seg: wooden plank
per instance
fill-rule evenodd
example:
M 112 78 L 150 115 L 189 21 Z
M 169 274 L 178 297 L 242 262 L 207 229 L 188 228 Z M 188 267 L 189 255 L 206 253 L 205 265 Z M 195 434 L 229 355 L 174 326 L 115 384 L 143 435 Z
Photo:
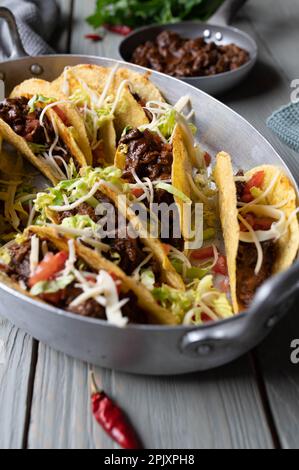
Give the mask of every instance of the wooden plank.
M 31 383 L 31 371 L 33 356 L 33 340 L 27 335 L 21 332 L 7 321 L 0 318 L 0 345 L 1 349 L 0 378 L 0 449 L 20 449 L 23 445 L 26 428 L 27 415 L 29 411 L 30 403 L 28 400 Z
M 295 78 L 299 78 L 298 57 L 299 31 L 298 26 L 298 3 L 294 0 L 288 0 L 275 4 L 275 9 L 271 8 L 272 2 L 268 0 L 261 2 L 257 0 L 252 0 L 244 9 L 236 24 L 257 38 L 259 49 L 259 63 L 242 91 L 241 86 L 237 92 L 226 97 L 228 103 L 251 122 L 265 135 L 289 166 L 299 182 L 298 154 L 292 151 L 278 140 L 266 126 L 265 120 L 274 110 L 290 101 L 290 82 Z M 299 394 L 299 381 L 298 366 L 292 364 L 290 358 L 291 350 L 290 346 L 292 340 L 299 337 L 298 299 L 295 306 L 284 321 L 279 324 L 269 338 L 258 349 L 258 357 L 273 417 L 281 444 L 285 448 L 299 448 L 298 434 L 299 410 L 298 404 Z
M 270 434 L 267 428 L 256 385 L 249 372 L 249 366 L 245 358 L 219 371 L 171 378 L 160 378 L 136 376 L 97 369 L 97 379 L 99 384 L 125 409 L 147 448 L 271 448 L 272 444 Z M 90 407 L 87 366 L 41 345 L 37 368 L 29 437 L 29 448 L 73 449 L 116 448 L 114 445 L 92 418 Z

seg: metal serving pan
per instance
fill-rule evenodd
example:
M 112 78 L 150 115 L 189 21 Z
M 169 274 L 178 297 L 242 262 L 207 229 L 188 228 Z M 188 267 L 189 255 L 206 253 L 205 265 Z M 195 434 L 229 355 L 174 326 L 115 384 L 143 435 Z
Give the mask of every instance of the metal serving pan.
M 162 326 L 132 325 L 122 329 L 110 325 L 106 322 L 78 316 L 32 300 L 1 283 L 0 287 L 0 314 L 36 338 L 58 350 L 90 363 L 138 374 L 178 374 L 208 369 L 224 364 L 238 357 L 256 345 L 267 335 L 278 320 L 287 313 L 293 303 L 298 286 L 299 272 L 298 261 L 286 272 L 273 278 L 264 284 L 258 293 L 249 311 L 227 320 L 199 327 L 186 326 L 167 327 Z M 169 102 L 173 103 L 184 94 L 191 95 L 194 108 L 202 111 L 197 117 L 197 125 L 200 131 L 200 142 L 213 154 L 220 150 L 226 150 L 236 159 L 235 163 L 244 169 L 263 163 L 268 163 L 282 166 L 293 181 L 292 175 L 279 156 L 267 141 L 246 121 L 232 110 L 205 93 L 183 82 L 158 73 L 152 73 L 152 80 L 162 91 Z M 13 18 L 6 9 L 0 8 L 0 17 L 8 20 L 15 46 L 13 52 L 14 59 L 0 64 L 0 76 L 4 79 L 7 93 L 18 83 L 33 76 L 39 76 L 50 81 L 60 74 L 66 65 L 74 65 L 82 63 L 91 63 L 107 66 L 113 66 L 115 61 L 103 58 L 65 55 L 14 58 L 18 56 L 25 56 Z M 122 62 L 123 66 L 142 73 L 145 69 Z

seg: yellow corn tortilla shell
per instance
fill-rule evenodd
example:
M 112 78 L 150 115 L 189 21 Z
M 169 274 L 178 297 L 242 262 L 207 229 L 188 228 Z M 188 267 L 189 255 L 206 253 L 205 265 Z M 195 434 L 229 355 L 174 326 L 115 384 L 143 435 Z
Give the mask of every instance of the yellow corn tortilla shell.
M 59 106 L 65 114 L 71 126 L 75 129 L 74 136 L 77 143 L 84 155 L 86 161 L 88 165 L 92 165 L 92 155 L 84 123 L 79 113 L 71 103 L 60 103 Z M 58 90 L 53 88 L 51 83 L 40 79 L 30 79 L 23 82 L 19 85 L 15 87 L 10 96 L 10 98 L 16 98 L 20 96 L 24 96 L 31 97 L 38 94 L 60 101 L 67 100 L 67 98 L 63 93 Z
M 235 313 L 239 312 L 244 307 L 238 302 L 236 288 L 236 281 L 237 271 L 236 267 L 239 242 L 240 229 L 238 221 L 237 198 L 233 171 L 230 156 L 224 152 L 217 154 L 217 160 L 214 172 L 214 178 L 219 190 L 219 201 L 220 215 L 226 249 L 227 260 L 233 306 Z M 288 218 L 296 209 L 296 193 L 289 179 L 284 173 L 283 169 L 269 165 L 263 165 L 246 172 L 245 176 L 249 178 L 258 171 L 265 171 L 265 176 L 262 191 L 266 189 L 279 170 L 280 175 L 271 192 L 267 195 L 265 203 L 272 205 L 279 204 L 286 199 L 287 203 L 281 208 Z M 277 257 L 273 262 L 273 274 L 280 272 L 288 268 L 292 264 L 296 257 L 299 246 L 299 226 L 297 217 L 295 215 L 290 221 L 287 233 L 276 241 L 278 248 L 277 253 Z
M 172 183 L 174 187 L 182 192 L 192 201 L 192 192 L 189 181 L 188 176 L 192 177 L 192 163 L 185 145 L 183 133 L 181 127 L 177 124 L 173 139 L 173 154 L 172 177 Z M 187 214 L 185 209 L 187 205 L 179 197 L 174 197 L 175 201 L 178 207 L 180 216 L 181 231 L 184 238 L 187 241 L 190 237 L 189 233 L 190 233 Z
M 141 74 L 125 68 L 119 68 L 116 72 L 110 89 L 108 94 L 115 94 L 120 85 L 123 80 L 129 80 L 133 86 L 133 91 L 139 95 L 142 101 L 146 102 L 151 100 L 164 101 L 164 98 L 159 90 L 150 80 L 151 72 Z M 112 69 L 111 67 L 106 67 L 90 64 L 81 64 L 70 68 L 73 73 L 86 82 L 89 87 L 92 88 L 101 94 L 106 84 Z M 53 82 L 54 87 L 60 90 L 63 90 L 64 78 L 64 73 Z M 72 77 L 70 80 L 70 84 L 72 87 Z
M 153 298 L 150 292 L 145 287 L 138 283 L 132 278 L 128 276 L 119 268 L 110 261 L 104 258 L 89 248 L 79 244 L 75 240 L 74 244 L 76 253 L 79 258 L 83 259 L 87 265 L 96 271 L 103 270 L 113 273 L 120 279 L 125 290 L 130 290 L 136 295 L 139 306 L 148 313 L 150 321 L 154 323 L 174 325 L 179 323 L 178 319 L 169 311 L 159 306 Z M 30 232 L 35 234 L 52 242 L 59 250 L 68 252 L 68 238 L 61 236 L 54 228 L 33 226 L 26 229 Z
M 227 261 L 228 273 L 230 281 L 230 286 L 233 309 L 236 314 L 239 310 L 236 291 L 236 262 L 238 250 L 240 229 L 238 220 L 237 199 L 233 171 L 230 156 L 224 152 L 220 152 L 217 156 L 213 175 L 219 192 L 219 208 L 224 240 L 225 244 Z
M 115 99 L 120 85 L 125 80 L 130 80 L 131 88 L 127 85 L 124 88 L 114 114 L 115 118 L 114 123 L 117 139 L 119 139 L 125 127 L 129 126 L 134 127 L 138 127 L 149 122 L 146 114 L 142 107 L 136 100 L 129 89 L 135 92 L 140 96 L 141 100 L 145 102 L 151 99 L 162 101 L 164 100 L 158 89 L 149 81 L 147 77 L 125 69 L 118 69 L 115 75 L 107 95 Z M 82 80 L 92 89 L 101 95 L 107 82 L 112 69 L 97 66 L 90 64 L 71 67 L 68 72 L 68 87 L 71 94 L 77 89 L 79 84 L 78 79 Z M 64 88 L 65 75 L 63 74 L 52 83 L 53 88 L 61 92 Z

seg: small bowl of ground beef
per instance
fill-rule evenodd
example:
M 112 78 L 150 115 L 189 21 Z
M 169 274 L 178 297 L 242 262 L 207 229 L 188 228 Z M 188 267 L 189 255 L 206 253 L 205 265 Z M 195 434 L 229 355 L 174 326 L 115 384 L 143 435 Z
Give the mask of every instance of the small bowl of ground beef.
M 180 23 L 159 26 L 155 25 L 138 29 L 129 36 L 121 43 L 119 51 L 121 56 L 124 60 L 183 80 L 211 94 L 220 94 L 233 87 L 245 77 L 255 63 L 257 52 L 255 43 L 247 34 L 233 28 L 209 25 L 198 22 L 184 22 Z

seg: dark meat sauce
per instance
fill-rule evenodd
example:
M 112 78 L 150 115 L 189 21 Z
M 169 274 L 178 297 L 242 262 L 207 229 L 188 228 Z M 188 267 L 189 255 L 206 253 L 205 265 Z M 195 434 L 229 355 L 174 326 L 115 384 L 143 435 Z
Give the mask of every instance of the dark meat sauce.
M 276 256 L 276 243 L 271 239 L 270 241 L 261 242 L 261 246 L 263 251 L 263 262 L 260 270 L 257 276 L 254 272 L 257 261 L 257 250 L 255 244 L 251 243 L 239 242 L 239 245 L 237 259 L 237 288 L 238 298 L 240 302 L 244 307 L 248 307 L 252 301 L 257 290 L 263 283 L 267 279 L 272 275 L 273 261 Z M 243 195 L 246 183 L 241 181 L 236 182 L 237 200 L 240 201 Z M 244 176 L 244 172 L 241 169 L 235 176 Z
M 89 299 L 78 306 L 70 307 L 71 302 L 82 293 L 82 290 L 76 286 L 76 282 L 74 282 L 56 294 L 46 294 L 39 296 L 45 301 L 59 308 L 84 316 L 106 320 L 106 315 L 105 308 L 93 299 Z M 5 267 L 6 274 L 15 282 L 23 281 L 28 286 L 28 282 L 30 275 L 30 262 L 31 240 L 29 239 L 21 244 L 12 244 L 9 249 L 11 260 L 8 266 Z M 128 303 L 121 309 L 124 316 L 128 317 L 130 322 L 137 323 L 147 323 L 147 315 L 138 305 L 137 298 L 133 292 L 131 291 L 120 294 L 119 299 L 129 299 Z M 59 251 L 51 243 L 47 242 L 49 250 L 53 253 Z M 40 253 L 40 259 L 42 259 L 42 253 Z M 90 272 L 93 272 L 89 267 Z
M 206 42 L 204 38 L 200 37 L 193 39 L 188 39 L 181 37 L 178 33 L 171 31 L 163 31 L 157 37 L 155 41 L 148 41 L 136 48 L 131 58 L 131 62 L 143 66 L 174 76 L 179 77 L 207 76 L 221 73 L 237 69 L 244 64 L 249 61 L 250 57 L 248 52 L 234 44 L 218 45 L 214 42 Z
M 126 161 L 125 169 L 123 174 L 123 178 L 132 183 L 136 182 L 131 172 L 134 170 L 139 178 L 147 177 L 152 181 L 160 179 L 170 179 L 173 161 L 172 148 L 171 144 L 165 144 L 156 133 L 145 130 L 143 133 L 136 128 L 134 128 L 121 138 L 120 143 L 127 146 Z
M 52 124 L 46 115 L 43 119 L 44 127 L 42 127 L 39 120 L 42 112 L 42 108 L 37 109 L 30 113 L 29 114 L 28 99 L 24 97 L 6 99 L 0 103 L 0 118 L 4 120 L 12 129 L 17 134 L 25 139 L 29 143 L 46 146 L 47 150 L 54 140 L 55 138 L 55 133 Z M 61 156 L 68 164 L 70 158 L 70 153 L 63 141 L 60 138 L 56 146 L 61 148 L 55 151 L 55 155 Z M 63 165 L 61 161 L 57 160 L 59 166 Z M 47 134 L 50 140 L 50 144 L 47 140 Z
M 120 140 L 120 144 L 126 145 L 126 163 L 123 175 L 124 179 L 131 183 L 135 183 L 135 179 L 131 171 L 134 170 L 140 179 L 147 177 L 152 181 L 161 180 L 170 180 L 172 175 L 173 153 L 172 145 L 164 143 L 156 133 L 146 130 L 142 132 L 136 128 L 131 130 Z M 174 198 L 172 194 L 162 189 L 154 189 L 154 203 L 160 204 L 165 203 L 170 206 L 174 203 Z M 170 222 L 169 237 L 160 241 L 171 245 L 179 249 L 183 249 L 183 238 L 175 238 L 172 233 L 173 219 L 173 215 L 171 214 Z
M 139 237 L 135 238 L 131 238 L 127 236 L 127 238 L 120 237 L 118 229 L 113 237 L 107 237 L 102 239 L 102 242 L 110 246 L 110 250 L 107 252 L 102 251 L 102 255 L 111 261 L 115 261 L 113 254 L 116 253 L 121 257 L 118 265 L 127 275 L 131 275 L 133 272 L 148 255 L 143 250 L 143 245 Z M 67 217 L 71 217 L 78 214 L 81 215 L 88 215 L 95 223 L 99 223 L 102 217 L 101 215 L 97 215 L 95 209 L 87 203 L 85 202 L 72 211 L 57 212 L 57 215 L 60 223 Z M 160 271 L 155 260 L 151 260 L 148 265 L 151 267 L 156 277 L 158 283 L 159 281 Z M 113 204 L 111 200 L 98 191 L 95 195 L 96 198 L 99 202 Z M 114 205 L 116 224 L 118 221 L 118 211 Z
M 276 257 L 276 245 L 274 241 L 270 240 L 261 243 L 263 254 L 263 262 L 260 270 L 257 276 L 254 272 L 257 260 L 257 252 L 255 244 L 240 242 L 239 244 L 237 260 L 237 288 L 238 298 L 241 304 L 248 308 L 257 290 L 263 283 L 266 280 L 272 275 L 273 263 Z

